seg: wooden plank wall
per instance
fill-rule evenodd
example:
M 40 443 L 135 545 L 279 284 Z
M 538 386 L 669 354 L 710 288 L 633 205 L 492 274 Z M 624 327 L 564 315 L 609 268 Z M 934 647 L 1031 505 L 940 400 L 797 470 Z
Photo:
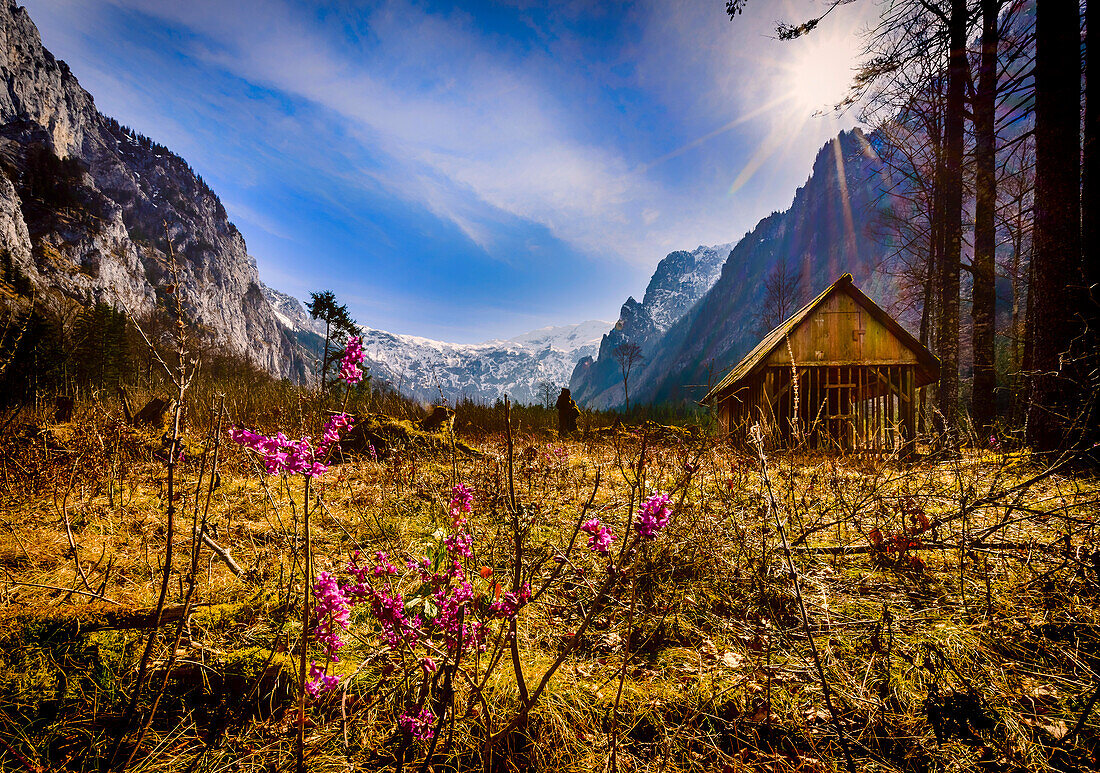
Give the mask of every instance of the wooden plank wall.
M 909 453 L 916 435 L 916 395 L 914 366 L 909 364 L 888 365 L 838 365 L 803 367 L 770 367 L 744 385 L 734 397 L 725 399 L 719 408 L 723 423 L 737 440 L 748 441 L 748 429 L 755 423 L 761 423 L 769 447 L 802 446 L 837 450 L 845 453 L 882 454 Z

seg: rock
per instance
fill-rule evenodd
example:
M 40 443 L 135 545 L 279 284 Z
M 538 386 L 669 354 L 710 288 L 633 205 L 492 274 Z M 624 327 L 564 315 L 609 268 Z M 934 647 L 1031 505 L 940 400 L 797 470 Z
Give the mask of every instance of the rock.
M 563 388 L 556 402 L 556 407 L 558 414 L 558 428 L 559 436 L 565 438 L 577 432 L 577 420 L 581 413 L 572 397 L 569 388 Z
M 71 421 L 75 405 L 75 399 L 71 396 L 62 396 L 60 395 L 55 398 L 55 412 L 54 419 L 55 423 L 66 423 Z
M 174 401 L 167 400 L 159 397 L 154 397 L 136 414 L 132 417 L 131 424 L 138 426 L 164 427 L 166 423 L 166 418 L 170 407 L 174 406 Z
M 369 455 L 379 460 L 383 460 L 396 451 L 408 447 L 431 453 L 449 453 L 452 447 L 451 442 L 438 432 L 427 432 L 413 422 L 380 414 L 369 414 L 358 417 L 349 433 L 340 440 L 340 455 Z M 454 445 L 456 450 L 471 456 L 482 456 L 481 452 L 460 440 L 455 440 Z
M 26 10 L 11 0 L 0 0 L 0 164 L 8 174 L 0 174 L 0 244 L 20 278 L 41 296 L 51 291 L 84 304 L 106 302 L 141 318 L 164 300 L 168 277 L 165 223 L 177 258 L 180 297 L 186 314 L 198 331 L 277 375 L 300 378 L 308 368 L 293 336 L 273 311 L 241 234 L 230 221 L 220 200 L 183 158 L 98 112 L 92 99 L 65 65 L 46 50 Z M 35 174 L 48 177 L 47 185 L 35 185 Z
M 432 412 L 420 422 L 420 429 L 425 432 L 439 432 L 443 431 L 448 432 L 453 431 L 453 427 L 455 412 L 451 409 L 444 406 L 434 406 Z

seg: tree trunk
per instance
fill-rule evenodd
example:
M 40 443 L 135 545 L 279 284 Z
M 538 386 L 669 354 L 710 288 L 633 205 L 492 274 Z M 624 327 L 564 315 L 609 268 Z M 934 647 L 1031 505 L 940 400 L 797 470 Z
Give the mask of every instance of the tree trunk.
M 1089 3 L 1084 11 L 1087 32 L 1085 62 L 1085 96 L 1081 211 L 1082 219 L 1082 254 L 1085 294 L 1083 301 L 1085 308 L 1086 333 L 1082 349 L 1085 356 L 1083 370 L 1094 375 L 1085 398 L 1092 401 L 1087 408 L 1089 418 L 1085 422 L 1086 433 L 1083 443 L 1084 447 L 1094 447 L 1100 440 L 1100 421 L 1096 418 L 1100 410 L 1100 387 L 1096 382 L 1096 375 L 1100 370 L 1100 245 L 1098 241 L 1100 226 L 1097 220 L 1100 215 L 1096 210 L 1097 198 L 1097 184 L 1100 180 L 1100 143 L 1100 104 L 1097 104 L 1100 79 L 1100 58 L 1091 43 L 1091 31 L 1098 29 L 1100 13 L 1093 14 Z
M 976 192 L 974 234 L 972 314 L 973 380 L 971 411 L 975 428 L 981 440 L 987 436 L 996 416 L 994 396 L 996 381 L 994 366 L 994 330 L 996 313 L 995 270 L 996 232 L 995 225 L 996 195 L 996 145 L 994 113 L 997 90 L 999 33 L 998 16 L 1001 0 L 981 0 L 982 25 L 981 50 L 977 88 L 973 107 L 975 140 Z
M 937 185 L 933 183 L 931 218 L 929 226 L 929 240 L 928 261 L 923 292 L 924 296 L 920 332 L 920 343 L 931 348 L 939 348 L 931 342 L 938 339 L 937 321 L 939 317 L 939 259 L 942 252 L 942 196 Z M 928 394 L 937 387 L 931 385 L 921 391 L 920 410 L 918 430 L 921 434 L 931 431 L 930 418 L 932 414 L 933 397 L 938 398 L 938 393 Z M 936 168 L 933 176 L 936 183 L 942 179 L 942 141 L 937 133 L 935 150 Z M 931 422 L 934 427 L 936 422 Z
M 1027 440 L 1036 451 L 1058 450 L 1068 439 L 1066 435 L 1077 407 L 1073 403 L 1072 372 L 1062 365 L 1081 329 L 1085 308 L 1084 278 L 1081 271 L 1080 212 L 1080 19 L 1076 0 L 1044 0 L 1036 5 L 1036 90 L 1035 125 L 1036 153 L 1031 300 L 1030 363 L 1032 370 L 1028 415 Z
M 959 308 L 960 266 L 962 229 L 964 131 L 964 90 L 968 70 L 967 49 L 967 9 L 965 0 L 952 0 L 949 23 L 949 55 L 946 109 L 944 123 L 944 155 L 942 192 L 944 208 L 943 233 L 943 251 L 939 258 L 940 319 L 938 327 L 938 353 L 941 363 L 938 406 L 946 443 L 954 446 L 958 412 L 960 328 Z
M 1085 14 L 1087 32 L 1085 68 L 1086 72 L 1084 134 L 1082 181 L 1082 229 L 1085 281 L 1089 293 L 1087 315 L 1090 328 L 1090 343 L 1095 348 L 1100 341 L 1100 250 L 1098 242 L 1100 225 L 1097 221 L 1097 185 L 1100 181 L 1100 106 L 1097 102 L 1100 83 L 1100 57 L 1092 44 L 1091 33 L 1100 23 L 1100 13 L 1093 14 L 1088 3 Z

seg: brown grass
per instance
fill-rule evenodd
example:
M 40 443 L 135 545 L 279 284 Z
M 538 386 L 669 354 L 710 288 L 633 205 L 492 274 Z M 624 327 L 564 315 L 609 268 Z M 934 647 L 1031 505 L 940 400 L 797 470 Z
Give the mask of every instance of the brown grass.
M 1100 679 L 1100 554 L 1094 530 L 1100 486 L 1090 473 L 1041 469 L 1024 454 L 968 452 L 949 460 L 910 465 L 794 455 L 769 458 L 779 512 L 789 538 L 814 641 L 860 771 L 1096 769 L 1100 743 L 1098 710 L 1069 738 Z M 838 770 L 845 765 L 808 646 L 782 544 L 768 515 L 757 461 L 705 437 L 650 430 L 646 488 L 668 492 L 684 479 L 686 463 L 700 465 L 668 529 L 639 556 L 633 585 L 636 614 L 629 627 L 630 588 L 626 582 L 611 596 L 534 711 L 524 737 L 512 739 L 494 769 L 589 771 L 615 766 L 622 771 Z M 132 613 L 155 605 L 164 546 L 164 483 L 157 436 L 131 431 L 87 409 L 61 434 L 25 424 L 4 439 L 0 469 L 0 762 L 6 769 L 97 770 L 118 728 L 146 632 Z M 257 475 L 241 450 L 226 448 L 208 516 L 214 537 L 246 571 L 240 579 L 204 550 L 196 583 L 196 600 L 157 714 L 130 768 L 136 770 L 277 770 L 293 768 L 298 582 L 289 583 L 300 550 L 301 482 Z M 512 538 L 505 507 L 507 462 L 501 436 L 472 440 L 482 457 L 406 448 L 379 462 L 357 456 L 323 478 L 324 511 L 312 526 L 316 570 L 340 568 L 354 550 L 419 557 L 442 526 L 454 469 L 478 494 L 472 525 L 478 564 L 509 575 Z M 641 432 L 606 433 L 562 442 L 534 434 L 516 439 L 515 482 L 534 557 L 566 539 L 600 468 L 604 477 L 593 508 L 622 535 L 630 503 L 629 466 L 640 451 Z M 340 670 L 345 689 L 310 706 L 307 751 L 311 771 L 380 770 L 395 763 L 396 686 L 366 609 L 358 609 Z M 552 663 L 588 608 L 592 595 L 579 574 L 521 612 L 518 630 L 524 672 L 531 683 Z M 482 769 L 485 717 L 460 689 L 449 750 L 435 760 L 437 770 Z M 193 437 L 182 471 L 176 555 L 188 556 L 204 435 Z M 509 666 L 494 672 L 486 697 L 497 728 L 517 709 L 517 684 Z M 169 606 L 180 604 L 187 584 L 183 557 L 170 581 Z M 168 661 L 162 640 L 154 656 L 152 684 Z M 600 564 L 584 550 L 581 568 L 598 574 Z M 614 706 L 620 668 L 626 671 L 617 711 Z

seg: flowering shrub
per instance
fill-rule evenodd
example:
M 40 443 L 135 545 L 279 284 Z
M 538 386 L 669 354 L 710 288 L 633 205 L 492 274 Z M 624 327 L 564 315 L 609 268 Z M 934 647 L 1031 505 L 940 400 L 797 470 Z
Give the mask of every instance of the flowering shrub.
M 525 584 L 519 593 L 508 592 L 489 604 L 483 594 L 476 594 L 465 573 L 464 562 L 473 557 L 473 538 L 465 529 L 466 515 L 472 512 L 473 494 L 465 485 L 454 486 L 448 512 L 454 522 L 454 531 L 441 540 L 442 549 L 434 560 L 427 556 L 406 562 L 406 578 L 417 584 L 410 594 L 402 593 L 396 582 L 400 572 L 385 552 L 376 552 L 371 563 L 360 565 L 356 553 L 343 570 L 349 579 L 341 585 L 327 572 L 320 575 L 314 589 L 316 604 L 315 641 L 326 649 L 330 662 L 338 662 L 339 630 L 347 628 L 348 612 L 356 604 L 366 604 L 381 630 L 381 640 L 391 649 L 390 658 L 396 666 L 420 673 L 429 681 L 438 669 L 437 658 L 453 664 L 464 651 L 483 650 L 488 620 L 513 618 L 531 597 L 530 586 Z M 413 713 L 404 713 L 398 725 L 416 739 L 431 738 L 435 714 L 421 703 Z M 309 691 L 312 697 L 333 689 L 339 681 L 333 676 L 325 676 L 323 668 L 312 671 Z
M 662 530 L 667 525 L 671 512 L 669 505 L 669 496 L 665 494 L 658 494 L 654 493 L 642 505 L 638 513 L 637 532 L 643 539 L 653 539 L 658 531 Z
M 588 551 L 608 557 L 601 580 L 585 581 L 592 590 L 593 602 L 569 642 L 575 647 L 607 594 L 632 574 L 633 549 L 624 549 L 625 565 L 618 565 L 609 548 L 619 537 L 598 518 L 586 518 L 587 502 L 568 546 L 556 551 L 556 568 L 546 574 L 542 562 L 525 558 L 519 539 L 511 557 L 514 574 L 509 590 L 495 579 L 493 569 L 475 562 L 475 541 L 468 522 L 474 510 L 475 494 L 466 484 L 453 485 L 447 506 L 448 528 L 436 534 L 435 549 L 418 558 L 396 561 L 381 550 L 364 562 L 357 551 L 340 570 L 319 572 L 303 603 L 303 641 L 301 669 L 309 674 L 301 686 L 298 724 L 300 749 L 304 743 L 305 697 L 317 699 L 337 689 L 341 678 L 331 668 L 339 662 L 354 607 L 362 605 L 378 626 L 378 641 L 389 664 L 386 673 L 397 676 L 399 711 L 397 727 L 407 742 L 434 739 L 444 716 L 454 716 L 455 688 L 451 685 L 460 672 L 471 689 L 479 691 L 488 683 L 489 674 L 503 662 L 519 663 L 515 623 L 520 612 L 572 567 L 569 557 L 580 532 L 586 533 Z M 230 430 L 231 439 L 259 455 L 268 474 L 298 473 L 309 479 L 326 473 L 330 454 L 353 423 L 352 417 L 341 412 L 328 418 L 316 449 L 308 437 L 290 441 L 282 432 L 270 437 L 242 428 Z M 655 537 L 666 526 L 672 513 L 668 494 L 653 494 L 641 504 L 634 516 L 632 546 Z M 349 385 L 361 379 L 362 340 L 351 339 L 346 349 L 339 377 Z M 569 654 L 568 646 L 548 669 L 532 694 L 520 689 L 526 705 L 513 722 L 523 721 L 553 674 Z M 552 449 L 547 458 L 559 464 L 568 458 L 564 449 Z M 518 665 L 514 665 L 518 683 L 525 681 Z M 482 661 L 490 640 L 494 654 Z M 535 579 L 541 584 L 536 593 L 530 585 Z M 305 523 L 308 544 L 308 502 Z M 511 648 L 512 658 L 500 658 Z M 472 662 L 473 674 L 465 669 Z
M 348 578 L 342 585 L 328 572 L 321 573 L 314 587 L 315 607 L 314 640 L 325 648 L 330 663 L 338 662 L 337 650 L 343 645 L 339 632 L 347 629 L 350 607 L 365 603 L 381 629 L 381 641 L 390 648 L 393 663 L 430 681 L 438 668 L 436 660 L 442 656 L 444 663 L 454 663 L 464 651 L 483 651 L 491 620 L 512 621 L 532 598 L 531 584 L 525 581 L 517 591 L 501 592 L 500 583 L 488 583 L 492 593 L 477 593 L 467 577 L 465 563 L 474 557 L 473 537 L 466 529 L 467 517 L 473 510 L 473 492 L 463 484 L 453 486 L 448 511 L 454 529 L 440 541 L 441 549 L 434 559 L 428 556 L 406 562 L 406 578 L 417 584 L 410 594 L 402 593 L 396 582 L 401 573 L 385 552 L 376 552 L 371 563 L 360 565 L 356 553 L 343 570 Z M 639 539 L 652 539 L 666 526 L 671 513 L 668 494 L 653 494 L 639 509 L 636 527 Z M 588 549 L 606 556 L 616 536 L 596 518 L 584 521 L 579 528 L 588 535 Z M 416 713 L 403 715 L 401 727 L 418 739 L 432 736 L 424 718 L 432 714 L 420 704 Z M 313 697 L 335 688 L 338 681 L 314 665 L 308 690 Z M 493 571 L 483 566 L 474 579 L 491 580 Z
M 348 384 L 353 385 L 359 382 L 362 378 L 361 365 L 365 358 L 363 350 L 361 337 L 353 337 L 348 340 L 345 349 L 338 378 Z
M 315 450 L 311 446 L 311 438 L 307 436 L 297 441 L 290 440 L 281 432 L 269 437 L 243 428 L 231 428 L 228 433 L 231 440 L 260 454 L 267 474 L 301 474 L 311 477 L 323 475 L 329 469 L 326 460 L 342 434 L 353 426 L 353 417 L 342 413 L 331 416 L 324 427 L 320 445 Z

